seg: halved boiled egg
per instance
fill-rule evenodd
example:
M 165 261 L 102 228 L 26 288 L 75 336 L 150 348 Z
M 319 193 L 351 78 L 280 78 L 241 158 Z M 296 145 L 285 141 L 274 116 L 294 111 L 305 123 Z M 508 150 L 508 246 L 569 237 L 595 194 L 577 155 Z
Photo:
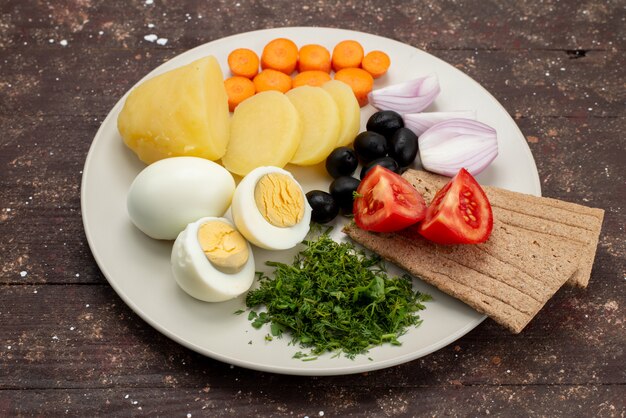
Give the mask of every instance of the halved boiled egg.
M 311 215 L 311 210 L 302 188 L 292 175 L 287 171 L 277 167 L 267 166 L 256 168 L 244 177 L 237 187 L 233 196 L 231 207 L 232 218 L 237 228 L 246 239 L 258 247 L 273 250 L 282 250 L 292 248 L 303 240 L 308 233 Z
M 219 302 L 235 298 L 249 289 L 253 282 L 255 274 L 255 265 L 251 246 L 226 218 L 206 217 L 189 224 L 178 236 L 173 246 L 171 257 L 171 266 L 174 277 L 180 287 L 187 293 L 195 298 L 209 302 Z

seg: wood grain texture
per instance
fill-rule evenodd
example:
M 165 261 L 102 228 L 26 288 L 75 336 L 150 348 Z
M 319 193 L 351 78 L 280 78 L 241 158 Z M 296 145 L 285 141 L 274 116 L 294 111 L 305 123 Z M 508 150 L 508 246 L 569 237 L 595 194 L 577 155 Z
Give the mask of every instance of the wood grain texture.
M 243 1 L 6 0 L 0 3 L 0 372 L 0 416 L 202 415 L 317 416 L 416 416 L 534 415 L 539 416 L 624 416 L 626 393 L 624 309 L 626 301 L 625 187 L 626 77 L 624 3 L 618 0 L 468 1 L 322 1 L 310 3 Z M 387 36 L 428 51 L 464 71 L 488 89 L 507 109 L 526 137 L 536 161 L 544 195 L 606 209 L 606 216 L 588 289 L 562 288 L 521 335 L 512 336 L 489 320 L 453 344 L 422 359 L 378 372 L 327 378 L 288 377 L 235 368 L 189 351 L 158 333 L 132 312 L 110 288 L 93 260 L 84 235 L 80 215 L 80 181 L 86 153 L 101 122 L 122 94 L 146 73 L 168 59 L 199 44 L 241 32 L 272 27 L 314 25 L 347 28 Z M 164 46 L 143 39 L 151 33 L 168 40 Z
M 336 386 L 333 391 L 320 390 L 303 382 L 289 387 L 277 386 L 266 390 L 233 388 L 232 392 L 220 390 L 210 385 L 194 388 L 176 386 L 159 389 L 145 389 L 111 388 L 86 391 L 73 389 L 20 391 L 8 390 L 0 393 L 0 405 L 12 410 L 20 416 L 34 416 L 44 409 L 52 416 L 74 415 L 79 416 L 199 416 L 222 417 L 238 416 L 255 417 L 326 417 L 417 416 L 466 416 L 474 404 L 473 415 L 516 416 L 526 413 L 535 416 L 584 416 L 580 411 L 592 413 L 596 416 L 619 416 L 625 394 L 623 388 L 613 389 L 609 387 L 592 385 L 586 386 L 508 386 L 500 388 L 489 386 L 465 386 L 454 381 L 443 387 L 391 387 L 380 390 L 364 387 Z M 415 391 L 420 391 L 420 399 L 415 399 Z

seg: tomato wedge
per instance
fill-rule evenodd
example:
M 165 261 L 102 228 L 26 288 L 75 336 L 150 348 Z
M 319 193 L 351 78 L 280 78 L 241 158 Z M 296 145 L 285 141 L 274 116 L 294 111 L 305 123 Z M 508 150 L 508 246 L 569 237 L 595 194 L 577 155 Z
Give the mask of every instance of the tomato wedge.
M 398 231 L 423 219 L 426 213 L 426 207 L 424 199 L 414 187 L 404 178 L 390 170 L 381 166 L 376 166 L 367 173 L 357 189 L 357 195 L 354 200 L 353 209 L 355 223 L 362 229 L 377 232 L 391 232 Z
M 419 226 L 418 231 L 421 235 L 431 241 L 441 244 L 469 244 L 485 242 L 489 237 L 493 228 L 493 216 L 490 203 L 484 191 L 469 172 L 462 168 L 451 181 L 438 191 L 427 209 L 425 218 Z

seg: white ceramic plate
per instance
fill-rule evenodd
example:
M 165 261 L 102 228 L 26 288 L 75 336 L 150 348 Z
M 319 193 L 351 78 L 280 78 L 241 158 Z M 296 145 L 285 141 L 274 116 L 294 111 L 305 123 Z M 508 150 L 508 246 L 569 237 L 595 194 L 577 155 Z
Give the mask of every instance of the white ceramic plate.
M 81 195 L 83 222 L 89 245 L 102 272 L 120 297 L 143 319 L 162 333 L 190 349 L 224 362 L 247 368 L 286 374 L 311 375 L 338 375 L 375 370 L 417 359 L 449 344 L 473 329 L 485 318 L 464 304 L 415 279 L 415 288 L 433 295 L 433 300 L 420 315 L 424 321 L 420 327 L 412 329 L 401 338 L 402 346 L 380 346 L 353 360 L 325 355 L 314 361 L 305 362 L 291 358 L 300 348 L 288 344 L 287 338 L 264 341 L 269 329 L 254 330 L 245 315 L 233 315 L 235 311 L 245 306 L 243 297 L 229 302 L 214 304 L 197 301 L 178 288 L 170 273 L 169 259 L 172 243 L 153 240 L 144 235 L 131 224 L 126 211 L 126 193 L 133 179 L 144 166 L 124 145 L 116 129 L 116 121 L 125 96 L 110 111 L 95 137 L 85 163 Z M 299 45 L 310 43 L 322 44 L 330 50 L 340 40 L 353 39 L 361 42 L 366 51 L 380 49 L 390 54 L 392 65 L 388 74 L 376 81 L 375 88 L 432 73 L 437 73 L 441 86 L 441 93 L 429 110 L 458 110 L 475 109 L 479 120 L 493 126 L 498 131 L 500 154 L 490 167 L 478 177 L 480 182 L 518 191 L 540 195 L 540 185 L 535 164 L 524 137 L 506 111 L 484 88 L 454 67 L 416 48 L 386 38 L 358 32 L 326 28 L 295 27 L 265 30 L 241 34 L 207 43 L 178 56 L 148 74 L 147 78 L 208 55 L 217 56 L 224 73 L 228 74 L 226 59 L 229 52 L 238 47 L 247 47 L 260 53 L 267 42 L 278 37 L 290 38 Z M 327 189 L 331 180 L 320 167 L 303 169 L 288 166 L 306 189 Z M 256 269 L 266 271 L 265 260 L 290 261 L 296 252 L 273 252 L 255 250 Z M 374 109 L 369 106 L 362 109 L 362 130 Z M 332 234 L 336 240 L 344 239 L 338 225 Z M 390 273 L 401 273 L 390 265 Z

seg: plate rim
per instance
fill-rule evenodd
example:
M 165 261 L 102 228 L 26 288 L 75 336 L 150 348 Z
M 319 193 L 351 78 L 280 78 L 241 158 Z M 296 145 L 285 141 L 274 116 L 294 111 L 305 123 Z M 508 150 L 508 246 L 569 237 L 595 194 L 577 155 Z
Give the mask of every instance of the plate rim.
M 356 364 L 352 366 L 333 368 L 326 367 L 313 369 L 259 364 L 246 360 L 229 357 L 200 346 L 177 335 L 154 320 L 131 299 L 124 292 L 111 277 L 96 247 L 88 225 L 89 215 L 85 212 L 86 188 L 90 164 L 95 157 L 95 144 L 104 134 L 105 126 L 109 125 L 117 110 L 123 103 L 130 91 L 143 81 L 153 76 L 174 59 L 185 60 L 187 56 L 192 55 L 198 50 L 206 48 L 213 43 L 221 42 L 251 35 L 276 31 L 293 30 L 299 31 L 317 29 L 378 38 L 387 42 L 397 43 L 403 47 L 410 47 L 448 66 L 464 78 L 464 82 L 471 82 L 492 100 L 507 116 L 510 122 L 519 132 L 521 136 L 525 137 L 517 124 L 503 105 L 484 87 L 477 81 L 451 64 L 432 54 L 414 46 L 386 36 L 348 29 L 318 26 L 284 26 L 243 32 L 219 38 L 203 43 L 170 58 L 147 73 L 131 86 L 118 100 L 105 117 L 92 140 L 83 166 L 80 195 L 83 229 L 92 255 L 98 267 L 108 283 L 127 306 L 143 320 L 160 333 L 179 344 L 200 354 L 217 360 L 224 363 L 259 371 L 290 375 L 319 376 L 346 375 L 378 370 L 398 365 L 424 357 L 454 342 L 474 329 L 488 317 L 484 314 L 445 338 L 419 350 L 389 359 L 378 361 L 374 364 Z M 524 142 L 524 151 L 533 169 L 533 194 L 541 196 L 541 184 L 536 164 L 528 143 Z

